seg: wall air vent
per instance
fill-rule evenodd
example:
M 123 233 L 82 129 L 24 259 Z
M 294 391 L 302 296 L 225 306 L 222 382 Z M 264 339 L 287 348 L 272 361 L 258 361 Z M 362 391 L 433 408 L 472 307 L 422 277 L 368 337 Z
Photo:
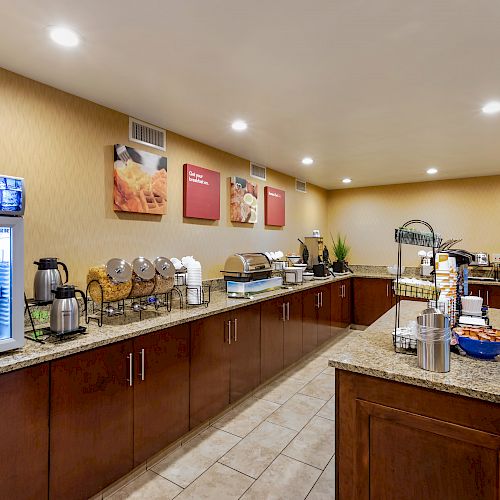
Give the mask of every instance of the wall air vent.
M 307 186 L 306 182 L 298 179 L 295 179 L 296 185 L 296 191 L 303 192 L 301 193 L 306 193 L 307 191 Z
M 266 180 L 266 167 L 261 166 L 257 164 L 250 162 L 250 176 L 261 180 Z
M 138 143 L 163 151 L 166 151 L 166 131 L 160 128 L 141 121 L 131 117 L 129 117 L 129 140 Z

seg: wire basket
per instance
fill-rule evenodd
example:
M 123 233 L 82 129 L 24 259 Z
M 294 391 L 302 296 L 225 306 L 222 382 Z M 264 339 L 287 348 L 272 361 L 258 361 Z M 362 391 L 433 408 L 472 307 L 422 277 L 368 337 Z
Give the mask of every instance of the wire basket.
M 399 282 L 398 283 L 394 282 L 394 291 L 396 296 L 415 298 L 431 300 L 435 300 L 439 293 L 439 289 L 437 289 L 432 282 L 428 286 L 424 286 L 418 285 Z
M 433 248 L 437 248 L 441 245 L 442 241 L 442 237 L 438 234 L 434 234 L 429 232 L 422 232 L 410 229 L 404 228 L 396 228 L 395 231 L 395 242 L 400 243 Z
M 413 355 L 417 355 L 417 340 L 414 336 L 409 334 L 407 328 L 398 328 L 392 333 L 393 337 L 393 342 L 394 348 L 396 353 L 400 353 Z

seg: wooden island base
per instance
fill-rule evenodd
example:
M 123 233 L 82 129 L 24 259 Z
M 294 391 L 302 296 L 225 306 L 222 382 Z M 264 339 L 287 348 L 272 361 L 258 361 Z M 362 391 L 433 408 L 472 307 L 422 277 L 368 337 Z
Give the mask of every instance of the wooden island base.
M 500 407 L 494 403 L 336 369 L 336 499 L 452 500 L 467 499 L 496 500 L 500 499 Z

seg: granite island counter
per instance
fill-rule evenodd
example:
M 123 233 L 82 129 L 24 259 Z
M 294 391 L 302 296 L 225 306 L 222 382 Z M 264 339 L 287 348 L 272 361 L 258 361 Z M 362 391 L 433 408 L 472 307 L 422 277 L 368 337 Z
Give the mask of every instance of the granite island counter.
M 450 372 L 444 374 L 427 372 L 418 368 L 416 356 L 395 353 L 392 344 L 395 311 L 391 309 L 345 347 L 343 352 L 333 355 L 328 364 L 336 368 L 336 478 L 337 498 L 343 498 L 468 499 L 475 498 L 498 500 L 500 479 L 500 364 L 496 361 L 482 361 L 452 353 Z M 402 301 L 401 325 L 416 317 L 422 309 L 422 303 Z M 500 325 L 500 310 L 490 310 L 492 324 Z

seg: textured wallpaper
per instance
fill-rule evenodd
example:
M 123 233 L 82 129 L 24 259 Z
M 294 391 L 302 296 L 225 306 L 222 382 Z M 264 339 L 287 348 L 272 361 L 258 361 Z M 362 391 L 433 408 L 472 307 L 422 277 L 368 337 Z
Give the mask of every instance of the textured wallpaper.
M 229 176 L 249 177 L 249 162 L 171 132 L 167 132 L 168 183 L 167 215 L 163 216 L 117 213 L 113 212 L 113 145 L 117 143 L 132 144 L 128 140 L 128 116 L 4 70 L 0 69 L 0 150 L 2 154 L 0 172 L 25 177 L 27 189 L 27 206 L 25 218 L 25 285 L 27 294 L 31 296 L 35 267 L 31 262 L 40 257 L 55 256 L 64 261 L 70 268 L 70 282 L 83 287 L 89 266 L 106 262 L 111 257 L 130 259 L 140 255 L 148 257 L 193 255 L 201 261 L 204 277 L 220 277 L 226 256 L 235 252 L 275 250 L 298 251 L 297 237 L 311 234 L 313 229 L 319 229 L 324 233 L 327 227 L 327 191 L 309 184 L 307 194 L 295 192 L 294 178 L 269 170 L 267 182 L 256 181 L 259 185 L 259 221 L 255 225 L 231 223 L 229 215 Z M 221 219 L 215 222 L 183 219 L 182 200 L 182 167 L 185 162 L 221 171 Z M 263 189 L 266 184 L 286 190 L 286 228 L 265 228 L 264 223 L 264 204 Z
M 422 219 L 428 222 L 446 239 L 464 239 L 456 246 L 473 252 L 484 251 L 491 253 L 500 253 L 500 176 L 463 179 L 438 181 L 333 191 L 329 191 L 329 228 L 335 234 L 339 231 L 346 235 L 352 250 L 348 261 L 354 264 L 379 265 L 389 265 L 397 262 L 397 245 L 394 241 L 394 229 L 410 219 Z M 421 263 L 416 253 L 421 248 L 405 245 L 403 249 L 403 264 L 415 266 Z

